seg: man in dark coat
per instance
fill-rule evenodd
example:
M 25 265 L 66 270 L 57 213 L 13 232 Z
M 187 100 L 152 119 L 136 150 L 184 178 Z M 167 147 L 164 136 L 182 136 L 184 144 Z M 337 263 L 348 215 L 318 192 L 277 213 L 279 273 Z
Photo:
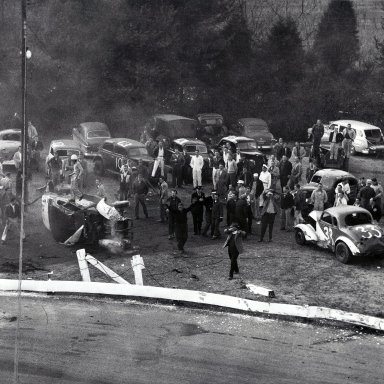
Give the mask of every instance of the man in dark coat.
M 369 203 L 371 198 L 375 198 L 376 194 L 374 190 L 371 186 L 373 180 L 367 179 L 366 184 L 359 192 L 358 197 L 360 198 L 361 202 L 361 206 L 369 211 L 370 205 Z
M 22 233 L 22 238 L 25 239 L 25 235 L 21 227 L 20 223 L 21 215 L 21 211 L 20 206 L 15 197 L 11 197 L 10 203 L 5 207 L 5 225 L 1 239 L 3 245 L 6 240 L 9 229 L 15 229 L 17 234 Z
M 286 186 L 284 187 L 283 188 L 283 192 L 281 198 L 280 204 L 281 210 L 281 225 L 280 229 L 283 230 L 292 231 L 293 227 L 293 216 L 294 198 L 292 194 L 287 186 Z
M 191 207 L 185 209 L 183 205 L 180 201 L 176 210 L 171 210 L 174 220 L 175 224 L 175 238 L 176 236 L 178 250 L 182 253 L 184 252 L 184 246 L 188 238 L 188 229 L 187 214 L 191 209 Z
M 212 224 L 211 233 L 212 239 L 216 239 L 220 237 L 221 237 L 220 228 L 220 224 L 223 219 L 223 208 L 222 204 L 219 200 L 217 193 L 214 193 L 213 196 L 212 217 Z
M 233 223 L 230 228 L 226 229 L 224 232 L 228 234 L 228 236 L 222 248 L 228 247 L 228 254 L 231 262 L 229 276 L 229 280 L 233 279 L 233 273 L 239 273 L 239 269 L 237 260 L 239 255 L 244 252 L 243 248 L 242 237 L 245 236 L 245 232 L 240 229 L 238 223 Z
M 204 229 L 202 233 L 203 236 L 206 236 L 208 231 L 211 226 L 212 222 L 212 214 L 213 198 L 211 194 L 210 196 L 206 196 L 204 200 L 205 212 L 205 224 Z M 212 191 L 212 195 L 214 192 L 216 193 L 213 189 Z
M 228 195 L 226 206 L 226 216 L 227 226 L 229 226 L 234 222 L 236 221 L 235 215 L 236 217 L 236 195 L 234 192 L 230 192 Z
M 292 170 L 292 164 L 288 159 L 286 155 L 283 155 L 281 161 L 279 165 L 280 173 L 280 180 L 281 188 L 282 188 L 288 184 L 289 178 L 291 174 Z
M 205 195 L 202 191 L 200 186 L 199 186 L 195 188 L 195 192 L 192 193 L 191 198 L 192 207 L 191 210 L 193 218 L 194 228 L 194 234 L 196 235 L 200 235 L 202 226 L 204 210 L 204 203 Z
M 182 177 L 184 185 L 190 184 L 192 181 L 192 170 L 190 166 L 191 158 L 191 157 L 188 153 L 186 148 L 184 148 L 183 151 L 184 163 L 182 167 Z
M 183 166 L 185 162 L 184 156 L 176 147 L 174 155 L 173 153 L 171 158 L 172 170 L 172 175 L 173 187 L 175 188 L 176 186 L 180 188 L 182 188 L 182 182 L 183 182 L 182 178 L 182 174 Z
M 320 149 L 319 151 L 322 136 L 324 135 L 324 127 L 321 121 L 322 120 L 317 120 L 316 124 L 314 124 L 312 128 L 313 146 L 313 155 L 317 162 L 317 164 L 320 164 Z
M 178 209 L 178 205 L 181 201 L 179 197 L 177 195 L 177 191 L 178 190 L 174 189 L 171 192 L 171 196 L 167 199 L 167 203 L 166 204 L 168 208 L 168 220 L 169 234 L 168 239 L 173 239 L 175 236 L 175 221 L 174 219 L 173 212 L 177 210 Z
M 250 200 L 253 202 L 251 206 L 252 212 L 253 217 L 258 221 L 260 220 L 260 197 L 263 192 L 264 188 L 264 186 L 262 182 L 259 178 L 259 174 L 254 172 L 253 177 L 253 181 L 251 189 L 251 192 L 250 192 L 253 197 L 254 198 Z
M 134 199 L 135 211 L 135 218 L 139 220 L 139 204 L 141 204 L 146 218 L 148 218 L 148 214 L 147 209 L 145 202 L 145 199 L 148 192 L 148 187 L 141 173 L 139 173 L 137 179 L 134 181 L 133 186 Z
M 277 157 L 277 154 L 276 157 L 280 162 L 280 158 L 281 160 L 283 156 L 286 156 L 288 160 L 291 157 L 292 153 L 291 149 L 289 148 L 287 143 L 285 142 L 284 141 L 282 149 L 280 149 L 280 150 Z
M 236 220 L 239 224 L 241 230 L 246 232 L 247 230 L 247 224 L 248 210 L 247 205 L 246 194 L 242 194 L 244 195 L 241 195 L 236 203 L 236 207 L 235 214 Z

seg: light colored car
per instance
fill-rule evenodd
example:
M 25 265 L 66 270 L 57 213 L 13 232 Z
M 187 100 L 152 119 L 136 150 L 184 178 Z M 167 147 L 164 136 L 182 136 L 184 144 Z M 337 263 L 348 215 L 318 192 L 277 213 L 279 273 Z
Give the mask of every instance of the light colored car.
M 0 158 L 2 162 L 4 168 L 13 168 L 14 164 L 13 157 L 15 153 L 21 145 L 21 130 L 17 129 L 7 129 L 0 131 Z
M 80 145 L 76 142 L 72 140 L 66 139 L 61 140 L 52 140 L 50 144 L 48 154 L 45 161 L 47 174 L 48 172 L 48 161 L 54 156 L 54 152 L 57 151 L 60 159 L 63 161 L 63 171 L 71 155 L 75 155 L 79 156 L 81 152 Z
M 81 124 L 77 127 L 73 128 L 72 133 L 73 140 L 78 143 L 83 153 L 85 158 L 94 158 L 98 151 L 100 147 L 107 139 L 111 138 L 111 134 L 106 124 L 99 122 L 86 122 Z
M 309 215 L 306 223 L 302 223 L 295 226 L 295 240 L 299 245 L 303 245 L 307 243 L 312 243 L 322 248 L 328 249 L 335 253 L 336 259 L 343 263 L 347 263 L 351 261 L 352 256 L 371 256 L 384 254 L 384 230 L 378 225 L 373 224 L 373 220 L 370 212 L 363 208 L 352 206 L 340 206 L 330 208 L 323 211 L 312 211 Z

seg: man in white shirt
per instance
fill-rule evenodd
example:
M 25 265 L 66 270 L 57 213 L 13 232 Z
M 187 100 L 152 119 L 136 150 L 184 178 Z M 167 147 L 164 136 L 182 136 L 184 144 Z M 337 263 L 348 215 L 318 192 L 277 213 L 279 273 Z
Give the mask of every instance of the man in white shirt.
M 271 175 L 269 171 L 268 173 L 268 167 L 265 163 L 264 165 L 263 163 L 262 170 L 259 176 L 259 180 L 263 183 L 264 191 L 270 189 L 271 185 Z M 263 193 L 260 197 L 260 207 L 263 207 L 264 204 Z
M 193 186 L 194 188 L 203 186 L 202 185 L 202 169 L 204 164 L 204 160 L 202 156 L 200 155 L 199 150 L 196 150 L 195 155 L 191 157 L 191 160 L 190 165 L 192 169 L 193 182 Z
M 225 166 L 227 163 L 228 159 L 229 151 L 227 147 L 223 146 L 223 159 Z
M 235 160 L 233 158 L 231 154 L 229 154 L 228 157 L 228 159 L 226 163 L 226 167 L 228 174 L 229 179 L 229 183 L 234 187 L 236 187 L 236 182 L 237 168 L 237 164 Z
M 15 166 L 17 172 L 21 167 L 22 159 L 21 149 L 21 146 L 19 146 L 18 149 L 18 151 L 14 154 L 13 159 Z
M 163 143 L 164 142 L 160 140 L 156 149 L 155 147 L 154 154 L 155 160 L 152 172 L 152 177 L 155 177 L 158 168 L 160 165 L 161 172 L 161 176 L 165 177 L 164 176 L 164 165 L 165 149 Z

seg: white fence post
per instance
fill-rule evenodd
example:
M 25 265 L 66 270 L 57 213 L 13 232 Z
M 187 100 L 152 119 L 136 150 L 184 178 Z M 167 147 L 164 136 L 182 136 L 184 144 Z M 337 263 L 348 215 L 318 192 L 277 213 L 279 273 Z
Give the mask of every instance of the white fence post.
M 77 250 L 76 253 L 79 265 L 80 272 L 82 277 L 82 280 L 85 282 L 89 282 L 91 281 L 90 276 L 88 265 L 88 263 L 86 260 L 86 253 L 85 249 L 79 249 L 81 250 Z
M 143 258 L 139 255 L 135 255 L 132 257 L 131 264 L 134 271 L 136 285 L 143 285 L 142 270 L 143 269 L 145 268 Z

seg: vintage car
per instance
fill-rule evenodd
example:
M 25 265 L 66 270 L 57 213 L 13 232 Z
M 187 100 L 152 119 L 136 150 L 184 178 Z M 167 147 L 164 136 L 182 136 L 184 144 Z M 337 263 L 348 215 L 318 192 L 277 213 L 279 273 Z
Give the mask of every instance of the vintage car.
M 2 162 L 4 169 L 9 167 L 13 169 L 14 165 L 13 157 L 15 153 L 21 145 L 21 131 L 18 129 L 8 129 L 0 131 L 0 158 Z
M 94 171 L 96 175 L 102 175 L 106 172 L 118 175 L 123 164 L 127 162 L 132 166 L 137 165 L 140 158 L 149 169 L 152 165 L 154 160 L 148 153 L 147 149 L 144 144 L 135 140 L 124 138 L 113 138 L 105 141 L 100 148 L 98 153 L 94 158 Z
M 208 150 L 206 145 L 203 141 L 196 139 L 179 138 L 172 141 L 169 150 L 171 156 L 175 152 L 176 148 L 182 153 L 185 148 L 187 152 L 191 156 L 195 155 L 196 150 L 199 150 L 200 155 L 204 158 L 204 164 L 202 172 L 203 179 L 209 178 L 212 173 L 210 170 L 210 163 Z M 168 156 L 168 160 L 172 157 Z
M 368 154 L 375 154 L 379 155 L 384 153 L 384 137 L 380 128 L 376 126 L 353 120 L 338 120 L 330 122 L 328 125 L 324 125 L 324 134 L 321 141 L 325 143 L 329 143 L 329 137 L 330 133 L 334 127 L 338 128 L 339 132 L 342 132 L 350 123 L 356 134 L 353 144 L 351 154 L 353 155 L 357 153 Z M 308 128 L 308 135 L 309 139 L 312 139 L 312 128 Z
M 224 120 L 222 115 L 214 113 L 201 113 L 196 116 L 198 122 L 197 135 L 196 133 L 197 138 L 211 145 L 217 143 L 220 138 L 228 135 L 228 128 L 224 124 Z
M 149 135 L 155 140 L 160 137 L 162 138 L 166 137 L 170 141 L 175 139 L 184 137 L 191 138 L 196 138 L 198 123 L 196 120 L 181 116 L 169 114 L 159 114 L 153 116 L 146 122 L 145 127 Z
M 334 204 L 335 196 L 335 190 L 337 186 L 342 180 L 346 178 L 350 186 L 351 192 L 349 198 L 349 203 L 351 204 L 355 201 L 357 194 L 358 181 L 355 176 L 349 173 L 342 170 L 334 169 L 323 169 L 316 172 L 313 176 L 310 182 L 302 187 L 301 190 L 307 194 L 308 198 L 310 197 L 313 191 L 317 188 L 319 183 L 323 184 L 323 189 L 327 192 L 328 200 L 328 206 L 332 206 Z
M 245 136 L 253 139 L 256 141 L 259 150 L 272 149 L 276 142 L 276 140 L 273 135 L 269 130 L 267 123 L 263 120 L 259 118 L 241 118 L 233 125 L 231 130 L 237 135 L 241 136 Z
M 21 142 L 21 130 L 19 129 L 6 129 L 1 131 L 0 132 L 0 140 L 13 141 L 18 141 L 20 144 Z
M 380 226 L 373 224 L 371 213 L 363 208 L 352 206 L 340 206 L 326 209 L 325 211 L 312 211 L 309 215 L 306 223 L 299 224 L 295 226 L 295 240 L 299 245 L 303 245 L 307 243 L 313 243 L 320 247 L 329 249 L 334 252 L 336 257 L 340 262 L 345 263 L 350 262 L 352 256 L 363 256 L 384 255 L 384 231 Z
M 222 154 L 222 147 L 225 146 L 230 147 L 233 153 L 237 153 L 236 152 L 239 147 L 241 153 L 245 159 L 251 160 L 251 159 L 255 161 L 257 171 L 261 173 L 262 165 L 267 161 L 266 157 L 263 153 L 258 150 L 257 144 L 254 139 L 248 137 L 240 136 L 226 136 L 220 140 L 217 147 L 212 149 L 218 149 Z
M 59 157 L 63 162 L 63 173 L 65 170 L 65 168 L 71 155 L 75 155 L 79 156 L 81 153 L 80 145 L 74 141 L 69 139 L 65 139 L 61 140 L 52 140 L 49 147 L 48 154 L 45 161 L 46 167 L 46 171 L 48 174 L 48 161 L 54 156 L 54 152 L 58 152 Z
M 79 144 L 85 158 L 93 158 L 97 154 L 99 147 L 103 144 L 105 140 L 111 138 L 110 132 L 106 124 L 99 122 L 86 122 L 81 124 L 77 127 L 73 128 L 72 133 L 73 140 Z

